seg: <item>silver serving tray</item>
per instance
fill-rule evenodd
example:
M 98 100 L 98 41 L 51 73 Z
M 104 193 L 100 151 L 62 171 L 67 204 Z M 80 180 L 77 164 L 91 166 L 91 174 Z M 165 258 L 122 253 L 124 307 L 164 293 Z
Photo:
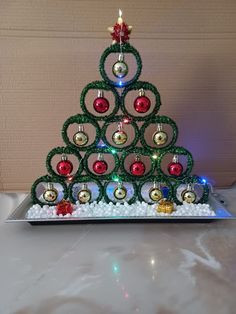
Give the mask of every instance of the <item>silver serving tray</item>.
M 209 197 L 209 203 L 212 208 L 215 212 L 216 216 L 153 216 L 125 217 L 79 217 L 55 218 L 45 219 L 41 218 L 37 219 L 28 219 L 25 217 L 28 210 L 32 205 L 31 198 L 29 194 L 22 202 L 9 216 L 6 220 L 6 222 L 27 222 L 33 225 L 40 224 L 61 224 L 70 223 L 68 224 L 77 223 L 94 223 L 123 222 L 208 222 L 217 220 L 228 219 L 236 219 L 236 217 L 225 208 L 222 203 L 218 200 L 211 194 Z

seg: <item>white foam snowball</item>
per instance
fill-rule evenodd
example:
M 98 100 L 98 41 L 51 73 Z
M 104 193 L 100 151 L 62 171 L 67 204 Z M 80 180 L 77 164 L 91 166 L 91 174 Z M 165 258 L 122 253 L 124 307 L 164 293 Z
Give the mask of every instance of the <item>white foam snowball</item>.
M 136 203 L 129 205 L 127 202 L 114 204 L 111 202 L 108 204 L 100 200 L 97 204 L 94 200 L 94 202 L 90 204 L 81 204 L 78 202 L 72 206 L 74 210 L 72 214 L 68 214 L 64 216 L 61 213 L 58 217 L 57 211 L 55 206 L 43 205 L 42 207 L 36 203 L 30 208 L 26 214 L 26 219 L 50 219 L 48 218 L 57 219 L 71 217 L 75 218 L 79 217 L 83 218 L 90 217 L 154 217 L 161 216 L 159 217 L 178 216 L 215 216 L 215 212 L 210 208 L 209 204 L 189 204 L 185 202 L 181 205 L 175 205 L 175 211 L 170 214 L 160 213 L 156 211 L 157 204 L 148 205 L 147 203 L 138 201 Z

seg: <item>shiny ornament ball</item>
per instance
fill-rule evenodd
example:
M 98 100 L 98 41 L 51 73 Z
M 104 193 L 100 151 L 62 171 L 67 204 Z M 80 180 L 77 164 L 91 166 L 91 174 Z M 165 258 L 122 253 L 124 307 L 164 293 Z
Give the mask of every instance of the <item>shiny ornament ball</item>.
M 94 162 L 93 167 L 93 171 L 97 174 L 103 174 L 107 171 L 108 167 L 107 163 L 103 160 L 98 160 Z
M 113 66 L 112 71 L 115 77 L 120 78 L 121 78 L 125 77 L 128 73 L 128 65 L 123 61 L 117 61 Z
M 80 203 L 84 204 L 90 201 L 91 199 L 91 193 L 90 191 L 86 189 L 83 189 L 79 191 L 77 197 Z
M 177 162 L 171 162 L 168 166 L 168 171 L 170 175 L 175 176 L 177 177 L 182 175 L 183 171 L 183 167 L 181 163 Z
M 140 96 L 136 98 L 134 102 L 134 109 L 137 111 L 135 112 L 141 113 L 145 113 L 150 109 L 151 103 L 149 98 L 145 96 Z
M 109 107 L 109 103 L 107 99 L 103 97 L 98 97 L 94 100 L 93 104 L 94 110 L 98 113 L 104 113 L 108 111 Z
M 124 131 L 120 130 L 121 131 L 117 131 L 113 133 L 112 138 L 113 142 L 117 145 L 121 145 L 125 144 L 128 138 L 127 134 Z
M 64 216 L 68 214 L 72 214 L 73 210 L 73 206 L 69 201 L 63 200 L 56 205 L 56 209 L 57 215 L 62 215 Z
M 190 191 L 186 190 L 182 192 L 181 197 L 182 195 L 182 200 L 188 203 L 194 203 L 196 200 L 196 194 L 192 191 Z
M 142 176 L 145 172 L 145 166 L 143 162 L 139 161 L 135 161 L 130 167 L 130 171 L 132 175 L 138 176 Z
M 156 202 L 157 201 L 158 201 L 163 198 L 163 194 L 161 190 L 157 188 L 152 188 L 151 190 L 150 188 L 149 195 L 149 196 L 151 200 Z
M 127 195 L 127 191 L 125 187 L 117 187 L 114 191 L 114 197 L 119 200 L 120 200 L 124 199 Z
M 58 163 L 56 167 L 58 173 L 63 176 L 67 176 L 67 175 L 71 174 L 71 173 L 73 169 L 73 163 L 72 165 L 71 161 L 67 160 L 63 160 L 59 162 Z
M 58 196 L 58 193 L 56 189 L 52 188 L 53 189 L 48 189 L 43 193 L 43 197 L 45 201 L 50 203 L 51 202 L 57 201 L 56 200 Z
M 167 133 L 162 131 L 158 131 L 154 133 L 153 136 L 153 142 L 158 146 L 163 145 L 167 143 L 168 137 Z
M 78 146 L 83 146 L 87 144 L 88 140 L 88 136 L 85 132 L 81 131 L 80 131 L 76 133 L 75 133 L 73 137 L 73 142 Z

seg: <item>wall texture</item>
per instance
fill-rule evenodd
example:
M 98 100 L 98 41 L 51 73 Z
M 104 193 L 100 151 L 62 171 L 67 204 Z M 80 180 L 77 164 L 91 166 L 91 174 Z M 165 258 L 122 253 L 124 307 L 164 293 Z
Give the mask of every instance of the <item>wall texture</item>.
M 219 186 L 231 185 L 236 179 L 236 147 L 235 143 L 236 131 L 236 0 L 162 0 L 132 1 L 60 0 L 0 0 L 0 190 L 29 190 L 32 183 L 37 177 L 45 174 L 45 159 L 49 150 L 62 144 L 60 133 L 63 122 L 70 116 L 80 112 L 80 92 L 87 83 L 100 78 L 98 71 L 99 59 L 103 51 L 111 42 L 106 28 L 116 22 L 118 7 L 122 8 L 125 20 L 134 27 L 131 42 L 139 51 L 143 60 L 143 73 L 140 79 L 149 81 L 159 88 L 163 105 L 159 114 L 169 115 L 176 121 L 179 127 L 180 135 L 177 144 L 182 145 L 191 151 L 195 160 L 194 172 L 209 177 L 212 183 Z

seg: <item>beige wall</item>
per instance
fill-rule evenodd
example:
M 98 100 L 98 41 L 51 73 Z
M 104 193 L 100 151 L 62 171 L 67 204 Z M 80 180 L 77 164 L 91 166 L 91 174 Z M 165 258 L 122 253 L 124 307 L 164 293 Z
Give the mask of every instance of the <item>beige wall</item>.
M 235 143 L 236 133 L 236 0 L 189 0 L 105 1 L 53 0 L 49 1 L 25 0 L 0 0 L 0 190 L 29 190 L 32 183 L 37 177 L 45 174 L 45 159 L 49 150 L 62 144 L 60 133 L 63 122 L 70 116 L 80 112 L 79 100 L 81 91 L 86 84 L 100 78 L 98 71 L 98 63 L 103 50 L 111 43 L 106 28 L 116 21 L 118 6 L 123 9 L 126 21 L 134 27 L 131 43 L 140 51 L 143 61 L 143 73 L 140 79 L 149 81 L 156 85 L 161 93 L 163 105 L 160 112 L 173 118 L 179 126 L 180 136 L 177 144 L 182 145 L 191 151 L 195 160 L 194 172 L 209 177 L 213 183 L 219 186 L 231 185 L 234 181 L 236 173 L 236 147 Z

